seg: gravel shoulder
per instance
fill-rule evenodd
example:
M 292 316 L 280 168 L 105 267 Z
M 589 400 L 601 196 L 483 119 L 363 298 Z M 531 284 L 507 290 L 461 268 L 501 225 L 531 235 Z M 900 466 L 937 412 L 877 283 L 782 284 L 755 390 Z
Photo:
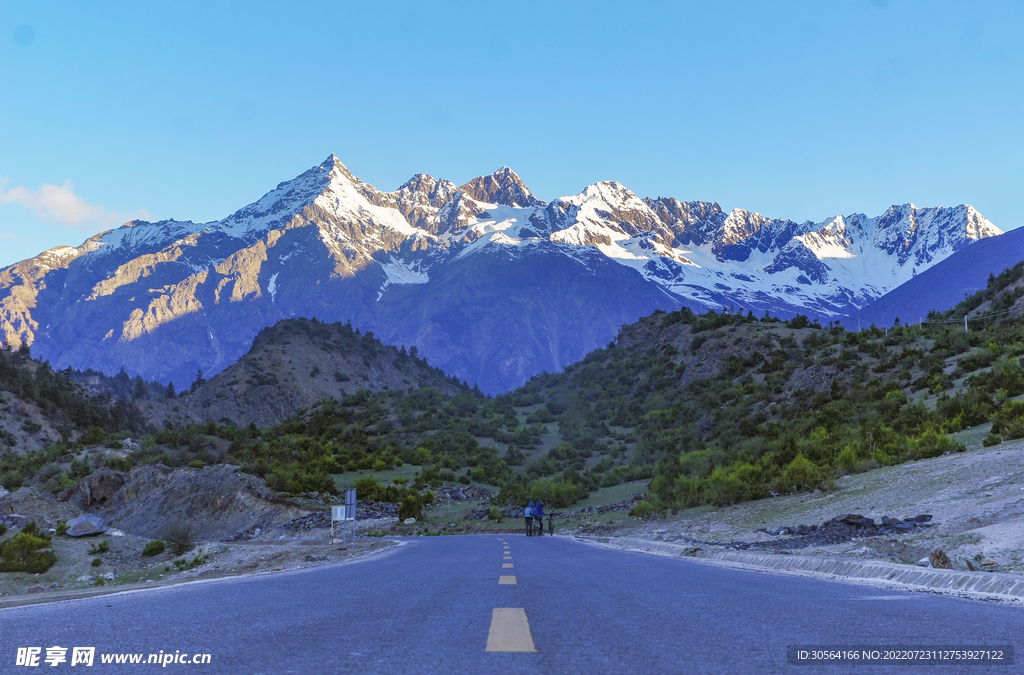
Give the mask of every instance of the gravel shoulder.
M 200 580 L 269 573 L 351 561 L 374 555 L 398 544 L 393 541 L 375 537 L 361 538 L 343 548 L 340 538 L 333 543 L 329 539 L 259 540 L 240 542 L 204 542 L 183 556 L 174 557 L 166 553 L 150 558 L 141 557 L 142 539 L 125 535 L 77 540 L 54 536 L 54 549 L 58 556 L 58 563 L 46 573 L 38 575 L 24 573 L 0 575 L 0 608 L 89 597 L 137 589 L 159 587 Z M 87 553 L 87 548 L 102 540 L 110 542 L 110 551 L 100 556 L 105 562 L 94 568 L 89 561 L 95 558 Z M 105 575 L 114 576 L 101 584 L 96 581 Z M 185 565 L 175 565 L 174 560 L 183 560 Z M 28 589 L 42 586 L 42 590 L 32 591 Z

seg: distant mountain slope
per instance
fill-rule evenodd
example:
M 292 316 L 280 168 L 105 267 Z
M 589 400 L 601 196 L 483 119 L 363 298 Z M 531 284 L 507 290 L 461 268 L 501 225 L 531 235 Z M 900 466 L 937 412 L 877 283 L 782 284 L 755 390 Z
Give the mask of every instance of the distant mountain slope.
M 925 318 L 931 310 L 944 311 L 953 307 L 967 296 L 985 288 L 988 278 L 1024 260 L 1024 228 L 981 240 L 947 258 L 842 320 L 847 329 L 856 330 L 859 325 L 866 328 L 872 324 L 882 327 L 891 326 L 897 317 L 904 323 L 915 323 Z
M 361 334 L 349 324 L 328 324 L 308 319 L 287 319 L 261 331 L 247 354 L 219 374 L 174 398 L 144 402 L 140 406 L 157 426 L 168 420 L 177 425 L 209 422 L 265 426 L 276 424 L 298 411 L 328 398 L 340 399 L 361 389 L 372 391 L 401 390 L 429 386 L 450 396 L 471 390 L 468 386 L 430 366 L 414 352 L 383 345 L 372 333 Z
M 686 306 L 700 311 L 725 306 L 789 316 L 800 313 L 825 319 L 844 316 L 976 240 L 1000 233 L 971 206 L 920 208 L 905 203 L 873 218 L 858 213 L 817 223 L 770 219 L 738 208 L 727 214 L 714 202 L 681 202 L 672 198 L 642 199 L 616 181 L 601 182 L 545 204 L 507 167 L 459 186 L 421 173 L 390 193 L 359 180 L 334 155 L 223 220 L 207 223 L 137 221 L 94 237 L 77 247 L 59 247 L 0 271 L 0 335 L 10 346 L 26 343 L 56 366 L 127 373 L 182 386 L 191 382 L 197 369 L 216 374 L 246 353 L 260 329 L 296 315 L 352 323 L 394 345 L 415 345 L 434 364 L 490 393 L 508 391 L 538 372 L 559 370 L 612 338 L 619 327 L 655 310 Z

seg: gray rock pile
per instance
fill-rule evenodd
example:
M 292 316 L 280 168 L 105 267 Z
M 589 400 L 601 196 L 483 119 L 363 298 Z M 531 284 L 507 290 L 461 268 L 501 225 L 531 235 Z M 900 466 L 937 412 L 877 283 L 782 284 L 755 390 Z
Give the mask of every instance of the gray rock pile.
M 771 530 L 760 528 L 756 531 L 773 536 L 782 536 L 786 538 L 768 541 L 752 542 L 735 541 L 725 542 L 715 542 L 680 536 L 679 540 L 705 545 L 718 546 L 740 550 L 757 549 L 771 549 L 781 551 L 824 545 L 840 544 L 864 537 L 880 536 L 907 533 L 919 529 L 933 526 L 931 515 L 924 514 L 899 520 L 885 516 L 879 522 L 859 514 L 843 514 L 821 524 L 784 526 Z
M 445 506 L 456 502 L 489 500 L 493 495 L 493 491 L 486 488 L 474 486 L 448 486 L 447 485 L 434 488 L 424 488 L 433 490 L 434 496 L 434 504 L 438 506 Z
M 54 495 L 40 492 L 34 488 L 22 487 L 15 491 L 0 498 L 0 518 L 6 518 L 2 522 L 9 527 L 21 527 L 30 520 L 35 520 L 39 526 L 45 530 L 55 527 L 59 521 L 73 519 L 81 514 L 81 510 L 73 505 L 62 502 Z
M 284 529 L 293 532 L 303 532 L 316 529 L 331 528 L 331 511 L 317 511 L 294 519 L 282 525 Z M 397 518 L 399 505 L 393 503 L 369 501 L 358 501 L 356 511 L 356 520 L 362 520 L 384 518 Z M 258 537 L 252 529 L 247 531 L 238 533 L 228 540 L 250 540 Z
M 814 524 L 810 525 L 784 526 L 771 530 L 760 528 L 756 530 L 774 536 L 789 536 L 789 539 L 751 544 L 745 547 L 753 546 L 771 548 L 802 548 L 815 545 L 836 544 L 867 536 L 881 536 L 911 532 L 919 528 L 930 527 L 932 515 L 924 514 L 899 520 L 884 515 L 879 522 L 859 514 L 844 514 L 825 522 L 819 526 Z

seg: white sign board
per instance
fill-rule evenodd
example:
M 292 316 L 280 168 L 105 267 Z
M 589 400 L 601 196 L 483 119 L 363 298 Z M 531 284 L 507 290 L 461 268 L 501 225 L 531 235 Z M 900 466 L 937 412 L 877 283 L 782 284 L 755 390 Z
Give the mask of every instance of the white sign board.
M 345 507 L 341 506 L 332 506 L 332 521 L 339 521 L 344 520 L 344 515 Z

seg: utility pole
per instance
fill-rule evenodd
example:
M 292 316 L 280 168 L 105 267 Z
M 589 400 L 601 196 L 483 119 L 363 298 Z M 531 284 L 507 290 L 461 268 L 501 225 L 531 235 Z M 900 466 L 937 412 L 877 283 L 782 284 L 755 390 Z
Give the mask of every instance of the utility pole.
M 966 313 L 964 319 L 965 332 L 969 332 L 967 317 Z

